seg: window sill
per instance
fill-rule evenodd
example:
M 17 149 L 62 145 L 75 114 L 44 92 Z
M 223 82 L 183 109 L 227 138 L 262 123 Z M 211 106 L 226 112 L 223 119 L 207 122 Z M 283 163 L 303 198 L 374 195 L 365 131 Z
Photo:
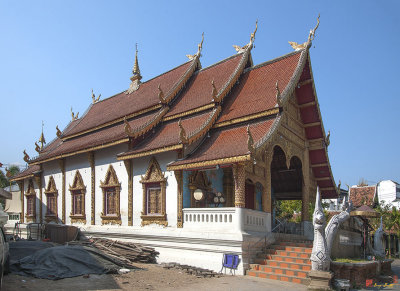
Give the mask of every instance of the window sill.
M 141 225 L 143 226 L 153 224 L 158 224 L 166 227 L 168 225 L 167 216 L 168 215 L 165 214 L 161 215 L 142 215 L 141 217 L 142 221 Z
M 103 214 L 100 216 L 102 220 L 102 224 L 115 224 L 122 225 L 121 216 L 116 214 L 114 215 L 103 215 Z

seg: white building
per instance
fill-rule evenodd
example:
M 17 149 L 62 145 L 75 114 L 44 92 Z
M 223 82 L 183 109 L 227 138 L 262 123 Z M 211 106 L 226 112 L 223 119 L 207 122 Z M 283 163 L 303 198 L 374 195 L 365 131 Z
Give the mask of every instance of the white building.
M 390 204 L 394 206 L 398 209 L 400 209 L 400 185 L 396 182 L 389 180 L 382 180 L 384 181 L 380 181 L 377 185 L 377 193 L 379 200 L 380 201 L 384 201 L 385 204 Z
M 103 236 L 140 242 L 156 248 L 160 253 L 159 262 L 175 262 L 220 270 L 222 253 L 234 253 L 240 256 L 239 274 L 243 274 L 253 256 L 263 244 L 266 236 L 271 237 L 271 216 L 274 200 L 294 199 L 303 200 L 302 221 L 309 224 L 308 209 L 319 185 L 323 197 L 328 198 L 338 196 L 327 153 L 329 142 L 325 134 L 315 89 L 309 52 L 311 40 L 301 49 L 259 65 L 254 65 L 251 55 L 255 31 L 246 46 L 238 49 L 238 53 L 209 67 L 203 68 L 200 63 L 201 42 L 196 54 L 189 57 L 189 61 L 161 75 L 142 83 L 137 56 L 129 89 L 103 100 L 92 96 L 92 103 L 81 118 L 72 113 L 72 120 L 62 132 L 57 128 L 57 137 L 46 146 L 41 135 L 42 146 L 37 145 L 38 157 L 31 158 L 25 153 L 24 159 L 31 167 L 13 178 L 23 190 L 22 220 L 29 222 L 52 222 L 78 225 L 87 236 Z

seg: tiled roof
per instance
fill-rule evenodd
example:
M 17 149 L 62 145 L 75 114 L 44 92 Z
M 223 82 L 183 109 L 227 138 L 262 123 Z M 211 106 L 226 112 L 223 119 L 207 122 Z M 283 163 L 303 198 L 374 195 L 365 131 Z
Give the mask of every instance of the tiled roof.
M 33 175 L 33 173 L 38 171 L 40 170 L 40 166 L 38 165 L 32 165 L 34 166 L 29 166 L 28 168 L 21 172 L 11 178 L 12 181 L 15 181 L 23 179 L 26 177 Z
M 175 85 L 192 63 L 188 62 L 178 67 L 177 67 L 172 70 L 150 80 L 141 84 L 138 90 L 130 94 L 126 94 L 122 92 L 111 97 L 100 101 L 90 106 L 86 114 L 80 119 L 79 123 L 70 130 L 68 132 L 65 136 L 76 134 L 125 116 L 152 106 L 159 104 L 158 92 L 159 94 L 158 86 L 160 85 L 162 90 L 165 94 Z
M 178 125 L 178 120 L 172 120 L 161 125 L 156 129 L 154 134 L 148 137 L 133 150 L 125 153 L 121 156 L 127 156 L 141 152 L 149 151 L 155 149 L 176 145 L 180 143 L 180 129 Z M 203 113 L 181 119 L 182 125 L 186 132 L 187 137 L 188 136 L 204 124 L 212 113 L 212 111 L 210 110 Z
M 281 92 L 282 93 L 292 78 L 299 61 L 301 53 L 297 52 L 282 58 L 256 66 L 244 73 L 240 80 L 239 85 L 235 86 L 228 99 L 225 105 L 220 118 L 217 122 L 221 122 L 264 111 L 273 108 L 276 104 L 276 81 Z
M 88 149 L 88 148 L 102 145 L 120 140 L 127 137 L 125 132 L 123 122 L 115 125 L 108 127 L 83 135 L 64 141 L 58 140 L 60 141 L 59 146 L 55 148 L 51 151 L 46 151 L 41 154 L 38 158 L 31 162 L 37 162 L 50 159 L 57 157 L 80 150 Z M 157 111 L 140 116 L 128 121 L 129 125 L 133 128 L 137 127 L 141 125 L 153 117 L 153 116 L 159 112 Z
M 175 162 L 169 165 L 171 166 L 177 166 L 208 161 L 228 158 L 246 155 L 249 151 L 247 141 L 248 137 L 247 132 L 247 124 L 234 127 L 217 129 L 211 131 L 211 135 L 204 143 L 201 147 L 185 160 Z M 254 123 L 250 125 L 250 131 L 253 137 L 255 143 L 262 139 L 270 130 L 276 118 Z
M 375 185 L 373 186 L 351 187 L 350 189 L 350 193 L 349 197 L 353 204 L 353 207 L 356 208 L 365 205 L 372 207 L 374 202 L 374 198 L 376 191 L 376 187 Z
M 213 81 L 218 92 L 228 80 L 232 73 L 234 72 L 242 57 L 242 54 L 238 54 L 207 68 L 205 68 L 195 74 L 194 75 L 177 101 L 166 115 L 166 117 L 180 113 L 212 103 L 212 81 Z

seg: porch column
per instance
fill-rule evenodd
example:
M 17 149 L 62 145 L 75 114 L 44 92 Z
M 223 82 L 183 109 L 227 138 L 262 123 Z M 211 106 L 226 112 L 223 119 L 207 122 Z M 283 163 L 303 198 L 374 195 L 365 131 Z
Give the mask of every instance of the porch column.
M 302 166 L 304 183 L 303 185 L 302 192 L 302 221 L 308 221 L 310 220 L 309 216 L 310 188 L 310 171 L 309 154 L 308 147 L 306 147 L 304 151 L 303 158 L 303 162 Z
M 228 167 L 227 168 L 223 168 L 223 174 L 224 172 L 223 179 L 223 190 L 225 195 L 226 201 L 226 207 L 232 207 L 234 204 L 233 197 L 234 187 L 232 179 L 232 169 Z
M 267 160 L 267 166 L 265 170 L 265 188 L 263 192 L 263 197 L 262 201 L 263 203 L 262 208 L 263 206 L 263 211 L 266 212 L 271 213 L 272 208 L 271 205 L 272 201 L 271 200 L 271 164 L 270 166 L 271 162 L 270 160 Z
M 24 180 L 22 180 L 17 182 L 20 189 L 21 194 L 20 197 L 21 203 L 21 207 L 20 222 L 24 223 Z
M 235 207 L 240 208 L 244 208 L 245 206 L 245 165 L 241 163 L 239 163 L 233 165 L 233 171 L 235 190 Z
M 66 222 L 66 185 L 65 166 L 65 159 L 61 159 L 60 158 L 59 163 L 60 170 L 62 174 L 62 223 L 65 224 Z
M 177 226 L 178 228 L 182 228 L 183 226 L 183 171 L 181 170 L 176 170 L 175 172 L 174 170 L 176 180 L 177 180 Z
M 90 164 L 91 172 L 91 225 L 95 225 L 95 161 L 94 152 L 92 151 L 88 153 L 88 159 Z

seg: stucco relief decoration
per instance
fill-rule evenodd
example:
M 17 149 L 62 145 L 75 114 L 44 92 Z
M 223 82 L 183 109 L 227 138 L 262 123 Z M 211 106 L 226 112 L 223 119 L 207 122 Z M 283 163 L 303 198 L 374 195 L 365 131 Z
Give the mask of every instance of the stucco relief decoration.
M 47 211 L 45 216 L 47 221 L 57 221 L 58 219 L 58 191 L 56 187 L 55 181 L 53 177 L 54 176 L 50 176 L 48 184 L 44 192 L 46 196 L 46 199 Z
M 80 170 L 77 170 L 74 177 L 73 184 L 69 186 L 69 190 L 71 194 L 71 211 L 70 216 L 72 224 L 73 223 L 81 223 L 86 224 L 85 203 L 86 186 L 84 185 L 82 177 L 79 171 Z M 76 197 L 75 203 L 79 204 L 79 210 L 74 212 L 74 195 L 80 195 Z M 80 212 L 81 213 L 76 213 L 76 212 Z
M 104 181 L 100 181 L 100 187 L 102 188 L 103 196 L 103 211 L 101 212 L 102 224 L 117 224 L 121 225 L 120 204 L 120 193 L 121 185 L 116 174 L 115 170 L 112 165 L 110 165 L 105 176 Z M 108 208 L 112 207 L 112 209 Z
M 141 177 L 141 181 L 143 190 L 143 205 L 141 219 L 142 217 L 142 226 L 146 225 L 155 224 L 166 226 L 168 225 L 167 217 L 166 212 L 166 185 L 167 179 L 161 169 L 155 157 L 152 157 L 145 175 Z

